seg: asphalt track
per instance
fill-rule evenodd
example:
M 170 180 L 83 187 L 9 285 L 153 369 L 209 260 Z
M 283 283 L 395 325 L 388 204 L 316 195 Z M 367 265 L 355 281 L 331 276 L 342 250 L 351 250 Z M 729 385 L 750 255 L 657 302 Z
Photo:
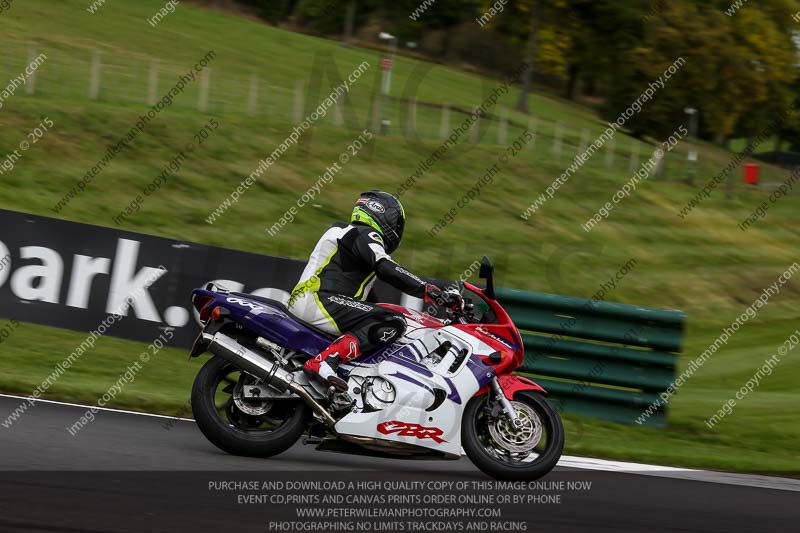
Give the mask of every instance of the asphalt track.
M 273 459 L 252 459 L 226 455 L 207 442 L 192 422 L 106 411 L 99 413 L 96 420 L 73 436 L 66 429 L 78 419 L 86 408 L 50 403 L 38 403 L 8 429 L 0 426 L 0 532 L 148 532 L 152 531 L 227 532 L 271 531 L 268 521 L 292 517 L 290 506 L 268 505 L 242 505 L 233 492 L 211 490 L 209 483 L 226 480 L 358 480 L 487 481 L 466 459 L 445 462 L 378 459 L 315 451 L 313 447 L 300 444 Z M 503 520 L 527 523 L 527 531 L 559 532 L 574 531 L 679 531 L 683 532 L 746 531 L 796 531 L 800 510 L 800 483 L 754 477 L 721 477 L 698 471 L 668 470 L 643 473 L 616 472 L 560 467 L 541 481 L 591 481 L 591 489 L 560 492 L 559 501 L 517 506 L 504 514 Z M 0 396 L 0 418 L 5 418 L 21 400 Z M 747 485 L 769 485 L 780 489 Z

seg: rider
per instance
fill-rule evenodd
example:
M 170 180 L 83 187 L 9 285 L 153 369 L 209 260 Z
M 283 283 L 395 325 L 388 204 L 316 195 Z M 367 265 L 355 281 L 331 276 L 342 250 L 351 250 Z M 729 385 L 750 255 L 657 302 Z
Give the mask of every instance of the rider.
M 291 293 L 288 309 L 299 318 L 327 332 L 341 335 L 315 357 L 305 362 L 304 369 L 307 374 L 342 390 L 347 390 L 347 383 L 335 373 L 339 363 L 348 363 L 365 352 L 391 343 L 404 333 L 406 325 L 402 315 L 385 307 L 365 301 L 377 277 L 409 295 L 424 299 L 427 304 L 437 303 L 457 307 L 459 297 L 423 280 L 393 261 L 390 256 L 400 244 L 405 223 L 405 213 L 398 199 L 386 192 L 371 190 L 361 194 L 354 207 L 349 224 L 335 223 L 325 232 L 313 250 L 299 282 Z

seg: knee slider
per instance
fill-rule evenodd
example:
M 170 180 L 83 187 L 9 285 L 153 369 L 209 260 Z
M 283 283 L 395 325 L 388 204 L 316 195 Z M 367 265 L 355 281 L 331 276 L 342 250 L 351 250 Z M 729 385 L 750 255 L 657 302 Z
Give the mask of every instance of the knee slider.
M 402 336 L 406 328 L 406 324 L 403 318 L 398 316 L 391 316 L 383 318 L 378 322 L 370 327 L 368 334 L 369 341 L 375 345 L 385 345 L 390 343 Z

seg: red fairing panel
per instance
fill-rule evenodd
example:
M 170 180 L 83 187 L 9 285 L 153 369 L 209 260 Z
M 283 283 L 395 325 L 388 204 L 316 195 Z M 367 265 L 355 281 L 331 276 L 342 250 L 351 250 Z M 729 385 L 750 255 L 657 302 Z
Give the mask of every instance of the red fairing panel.
M 499 383 L 506 397 L 512 399 L 517 392 L 525 390 L 531 390 L 547 394 L 547 392 L 540 386 L 531 380 L 521 376 L 507 374 L 498 376 Z
M 383 303 L 379 303 L 378 305 L 402 314 L 407 318 L 412 320 L 424 327 L 429 328 L 439 328 L 444 327 L 444 323 L 440 320 L 430 315 L 419 311 L 407 309 L 399 305 Z
M 498 380 L 505 396 L 509 399 L 513 399 L 514 394 L 520 391 L 527 390 L 532 390 L 547 395 L 547 391 L 530 379 L 521 376 L 506 374 L 498 375 Z M 489 386 L 485 386 L 475 393 L 474 397 L 478 397 L 486 393 L 490 390 Z

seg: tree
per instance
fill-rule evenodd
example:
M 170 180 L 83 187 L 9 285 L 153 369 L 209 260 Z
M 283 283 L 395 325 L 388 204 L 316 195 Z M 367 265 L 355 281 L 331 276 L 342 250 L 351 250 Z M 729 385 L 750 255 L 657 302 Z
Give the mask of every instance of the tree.
M 271 22 L 275 23 L 280 22 L 288 18 L 292 15 L 297 4 L 297 0 L 238 0 L 240 3 L 258 8 L 258 12 L 259 16 Z
M 619 58 L 624 57 L 626 51 L 637 48 L 642 40 L 642 30 L 643 6 L 633 2 L 620 2 L 616 0 L 571 0 L 565 14 L 562 18 L 564 28 L 569 37 L 568 41 L 569 45 L 564 55 L 567 66 L 565 70 L 565 97 L 576 100 L 581 82 L 588 88 L 588 93 L 592 94 L 609 86 L 609 82 L 617 75 Z
M 541 16 L 539 2 L 535 2 L 530 10 L 530 30 L 528 39 L 527 54 L 527 65 L 522 74 L 521 87 L 519 98 L 517 104 L 517 110 L 527 113 L 528 109 L 527 101 L 532 87 L 532 77 L 536 59 L 539 34 L 540 18 Z
M 349 0 L 348 2 L 344 28 L 343 43 L 345 47 L 350 47 L 354 31 L 357 6 L 357 0 Z
M 563 76 L 565 67 L 564 54 L 567 48 L 569 39 L 562 21 L 567 4 L 565 0 L 521 0 L 506 5 L 503 12 L 494 16 L 490 22 L 484 27 L 484 31 L 490 30 L 506 36 L 512 48 L 518 50 L 517 57 L 518 63 L 523 62 L 528 66 L 523 72 L 521 80 L 521 91 L 517 104 L 517 109 L 528 113 L 527 102 L 532 89 L 534 72 L 547 72 Z M 483 5 L 485 11 L 494 3 L 486 0 Z
M 498 4 L 493 0 L 435 0 L 432 4 L 411 0 L 239 0 L 260 7 L 272 21 L 290 20 L 319 34 L 339 35 L 344 27 L 344 43 L 348 43 L 358 24 L 369 22 L 370 31 L 389 31 L 401 40 L 422 43 L 418 51 L 448 63 L 465 63 L 498 75 L 507 75 L 525 62 L 517 108 L 526 113 L 534 81 L 563 91 L 574 100 L 582 89 L 600 99 L 603 118 L 613 121 L 639 98 L 651 83 L 665 83 L 625 124 L 636 136 L 667 136 L 687 120 L 683 110 L 688 106 L 701 110 L 700 137 L 724 144 L 730 137 L 752 137 L 759 134 L 797 95 L 798 72 L 793 37 L 798 25 L 789 16 L 800 8 L 798 0 L 762 0 L 742 6 L 730 16 L 731 0 L 626 0 L 516 0 L 504 3 L 502 12 L 495 13 L 487 24 L 479 25 L 475 20 Z M 797 117 L 789 117 L 779 133 L 782 138 L 799 141 Z M 671 79 L 665 79 L 665 70 L 672 66 L 676 72 Z

